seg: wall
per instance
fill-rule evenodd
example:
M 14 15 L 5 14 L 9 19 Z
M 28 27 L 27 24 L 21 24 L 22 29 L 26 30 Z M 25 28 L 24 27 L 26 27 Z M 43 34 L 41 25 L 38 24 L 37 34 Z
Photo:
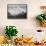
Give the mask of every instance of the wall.
M 0 0 L 0 34 L 2 34 L 3 33 L 4 35 L 4 30 L 6 25 L 15 25 L 17 27 L 18 31 L 19 31 L 18 36 L 21 36 L 23 34 L 25 36 L 31 36 L 31 34 L 35 33 L 36 31 L 36 29 L 45 29 L 46 30 L 45 28 L 39 27 L 38 23 L 36 21 L 35 17 L 36 15 L 41 13 L 40 6 L 45 5 L 46 5 L 46 0 Z M 29 18 L 25 19 L 7 19 L 7 4 L 27 4 L 27 17 Z M 32 33 L 32 32 L 33 32 L 34 33 Z

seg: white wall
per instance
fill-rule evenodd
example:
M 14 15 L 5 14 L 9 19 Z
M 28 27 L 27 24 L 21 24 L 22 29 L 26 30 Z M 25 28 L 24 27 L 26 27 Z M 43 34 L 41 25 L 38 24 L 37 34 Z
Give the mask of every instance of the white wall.
M 17 28 L 19 32 L 18 35 L 20 36 L 20 34 L 24 34 L 25 36 L 31 36 L 31 33 L 36 31 L 36 29 L 39 29 L 39 28 L 42 29 L 42 28 L 38 25 L 38 23 L 36 22 L 35 17 L 37 14 L 40 14 L 42 12 L 40 11 L 40 6 L 42 6 L 42 5 L 46 5 L 46 0 L 0 0 L 0 32 L 1 34 L 4 33 L 4 29 L 6 25 L 15 25 Z M 7 19 L 7 4 L 27 4 L 28 7 L 27 8 L 28 11 L 27 11 L 27 16 L 28 18 L 27 19 Z M 43 29 L 44 29 L 44 28 Z M 46 30 L 46 29 L 45 29 Z M 1 32 L 2 32 L 2 33 Z

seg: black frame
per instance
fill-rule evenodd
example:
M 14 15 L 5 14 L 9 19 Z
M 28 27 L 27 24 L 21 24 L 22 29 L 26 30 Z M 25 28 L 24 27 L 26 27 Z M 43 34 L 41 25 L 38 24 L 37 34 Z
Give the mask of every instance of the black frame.
M 27 4 L 7 4 L 7 18 L 10 19 L 27 19 Z M 8 14 L 8 5 L 26 5 L 26 13 L 25 18 L 21 17 L 23 18 L 19 17 L 21 18 L 12 17 L 9 17 Z

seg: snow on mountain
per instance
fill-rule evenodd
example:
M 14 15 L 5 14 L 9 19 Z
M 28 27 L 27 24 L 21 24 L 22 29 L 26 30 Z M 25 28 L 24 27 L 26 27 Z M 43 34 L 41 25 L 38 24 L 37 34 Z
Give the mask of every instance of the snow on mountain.
M 24 9 L 20 7 L 15 7 L 17 8 L 13 7 L 15 8 L 9 8 L 8 11 L 12 16 L 19 15 L 17 14 L 22 14 L 22 12 L 26 13 L 26 9 Z

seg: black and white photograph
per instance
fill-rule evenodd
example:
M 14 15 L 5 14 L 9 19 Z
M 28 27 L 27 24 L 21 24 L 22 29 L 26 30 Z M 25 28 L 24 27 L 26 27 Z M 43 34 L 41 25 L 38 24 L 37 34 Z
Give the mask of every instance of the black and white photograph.
M 26 19 L 27 17 L 27 4 L 8 4 L 7 7 L 7 18 L 10 19 Z

